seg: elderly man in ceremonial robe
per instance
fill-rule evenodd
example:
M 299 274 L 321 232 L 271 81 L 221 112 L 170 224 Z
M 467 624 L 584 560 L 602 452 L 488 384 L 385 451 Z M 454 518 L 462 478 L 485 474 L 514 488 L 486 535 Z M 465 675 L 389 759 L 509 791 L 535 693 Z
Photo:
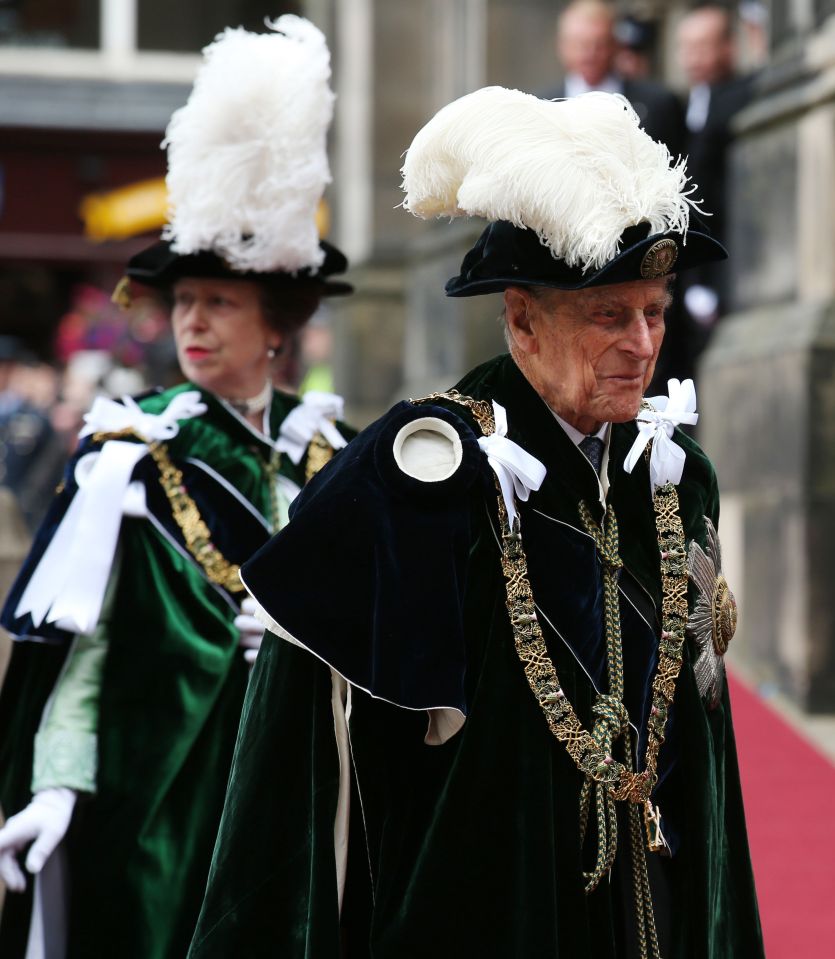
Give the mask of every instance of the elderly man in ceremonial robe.
M 514 91 L 487 87 L 446 106 L 415 137 L 403 167 L 407 209 L 420 216 L 475 215 L 490 221 L 446 289 L 451 297 L 503 292 L 508 352 L 468 372 L 451 391 L 400 403 L 367 429 L 301 492 L 290 524 L 241 569 L 268 632 L 248 693 L 209 885 L 190 955 L 194 959 L 232 955 L 385 959 L 548 956 L 563 959 L 733 959 L 763 956 L 722 657 L 735 627 L 735 605 L 720 568 L 717 479 L 706 455 L 677 426 L 697 421 L 694 385 L 670 380 L 668 396 L 644 399 L 664 333 L 664 314 L 674 273 L 726 255 L 709 235 L 691 226 L 687 172 L 644 132 L 626 100 L 603 92 L 551 103 Z M 274 577 L 291 555 L 299 561 L 291 577 Z M 315 549 L 316 572 L 303 560 Z

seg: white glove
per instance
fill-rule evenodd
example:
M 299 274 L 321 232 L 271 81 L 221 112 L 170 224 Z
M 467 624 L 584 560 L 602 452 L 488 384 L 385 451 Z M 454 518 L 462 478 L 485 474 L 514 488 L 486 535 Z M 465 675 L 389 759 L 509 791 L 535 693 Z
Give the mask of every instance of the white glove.
M 239 645 L 244 651 L 244 657 L 247 663 L 251 665 L 255 662 L 264 634 L 264 627 L 253 615 L 257 607 L 256 601 L 251 597 L 247 596 L 241 603 L 241 612 L 234 620 L 234 626 L 239 630 Z
M 77 796 L 74 790 L 64 787 L 54 787 L 39 791 L 21 812 L 9 818 L 0 832 L 0 876 L 10 891 L 23 892 L 26 887 L 26 879 L 15 856 L 32 842 L 25 863 L 26 869 L 33 874 L 39 873 L 46 861 L 64 837 L 69 826 Z

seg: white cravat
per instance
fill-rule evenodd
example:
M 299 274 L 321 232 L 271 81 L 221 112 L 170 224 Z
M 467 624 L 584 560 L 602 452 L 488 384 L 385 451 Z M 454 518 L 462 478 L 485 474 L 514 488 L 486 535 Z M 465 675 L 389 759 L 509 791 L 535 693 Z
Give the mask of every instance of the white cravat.
M 567 73 L 564 80 L 565 96 L 570 98 L 594 91 L 600 91 L 615 94 L 621 94 L 623 90 L 622 82 L 615 76 L 611 74 L 607 75 L 598 85 L 590 86 L 581 75 L 573 73 Z

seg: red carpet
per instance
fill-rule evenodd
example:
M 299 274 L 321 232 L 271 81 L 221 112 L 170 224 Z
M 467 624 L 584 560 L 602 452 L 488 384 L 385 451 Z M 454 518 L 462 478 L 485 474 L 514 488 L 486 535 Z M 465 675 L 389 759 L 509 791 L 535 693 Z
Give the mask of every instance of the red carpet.
M 750 689 L 732 677 L 730 683 L 734 721 L 751 850 L 765 942 L 767 959 L 820 959 L 835 956 L 835 765 L 795 732 L 782 718 Z

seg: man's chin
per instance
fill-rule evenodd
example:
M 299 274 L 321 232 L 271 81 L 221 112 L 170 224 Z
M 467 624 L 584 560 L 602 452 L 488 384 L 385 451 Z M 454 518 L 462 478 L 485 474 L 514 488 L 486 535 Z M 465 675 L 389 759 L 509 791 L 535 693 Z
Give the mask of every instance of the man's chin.
M 640 410 L 643 399 L 643 395 L 638 395 L 637 397 L 623 400 L 610 405 L 609 410 L 609 414 L 606 418 L 608 422 L 617 423 L 630 422 L 636 418 Z

